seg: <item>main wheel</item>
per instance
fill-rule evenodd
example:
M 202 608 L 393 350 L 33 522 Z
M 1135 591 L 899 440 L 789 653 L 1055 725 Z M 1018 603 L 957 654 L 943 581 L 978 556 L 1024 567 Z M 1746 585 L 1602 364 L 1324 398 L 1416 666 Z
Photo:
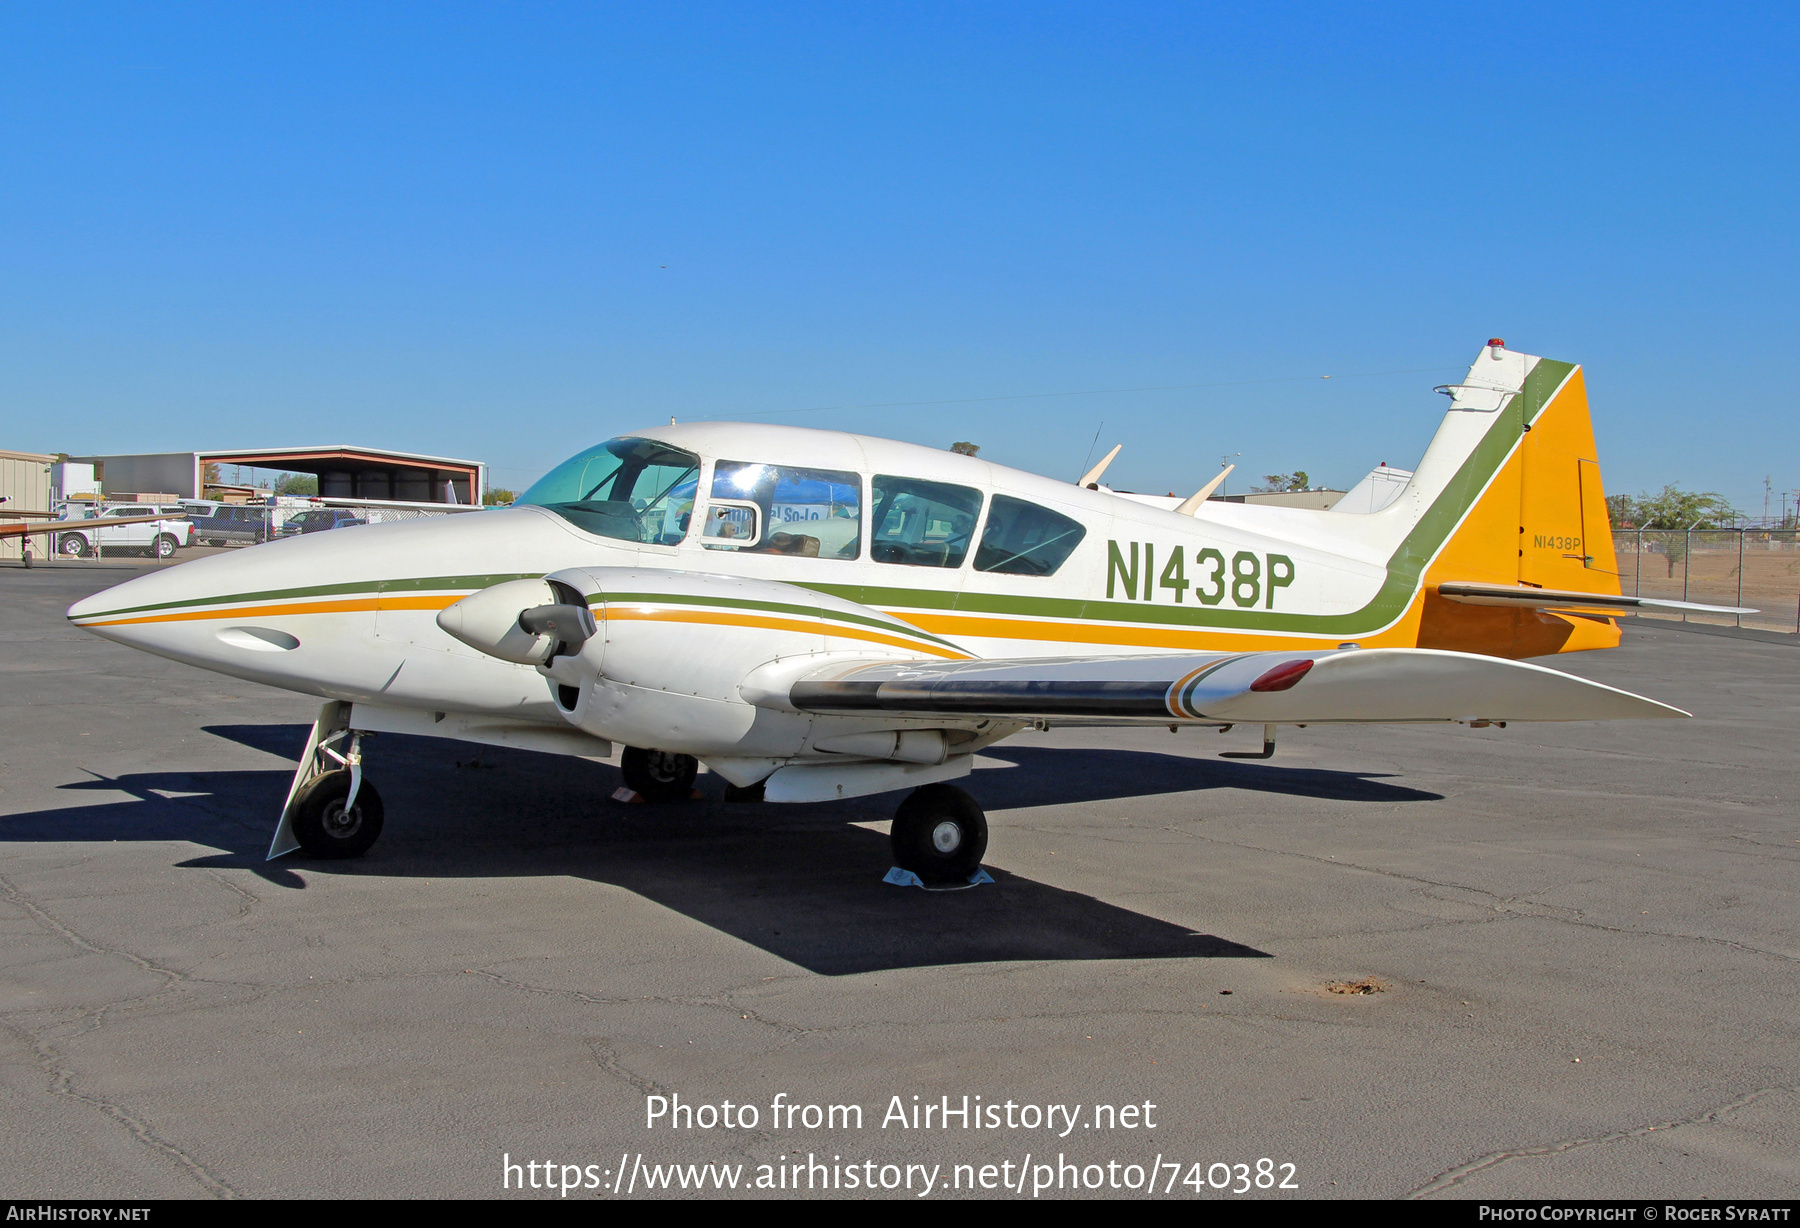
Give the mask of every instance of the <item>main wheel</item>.
M 324 859 L 343 859 L 361 856 L 375 843 L 383 828 L 383 806 L 378 793 L 366 779 L 362 783 L 353 806 L 346 812 L 344 803 L 349 794 L 351 772 L 345 768 L 322 774 L 306 784 L 295 798 L 292 831 L 306 856 Z
M 621 772 L 626 786 L 640 795 L 646 802 L 661 803 L 689 800 L 700 763 L 696 758 L 686 754 L 626 747 L 621 755 Z
M 925 883 L 947 883 L 967 880 L 980 866 L 987 847 L 987 823 L 983 811 L 969 794 L 951 785 L 939 783 L 919 787 L 900 804 L 892 824 L 890 840 L 895 864 L 918 875 Z
M 63 555 L 74 558 L 85 557 L 89 552 L 89 547 L 85 538 L 78 534 L 66 534 L 58 539 L 58 551 Z
M 174 537 L 164 534 L 157 537 L 154 544 L 154 553 L 155 557 L 164 559 L 172 557 L 176 552 L 178 545 Z

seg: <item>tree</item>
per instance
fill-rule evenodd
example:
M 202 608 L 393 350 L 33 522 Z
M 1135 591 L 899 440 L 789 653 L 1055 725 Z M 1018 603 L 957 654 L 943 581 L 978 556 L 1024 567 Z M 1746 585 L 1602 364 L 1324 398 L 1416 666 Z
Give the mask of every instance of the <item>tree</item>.
M 1741 515 L 1723 496 L 1715 492 L 1686 492 L 1673 485 L 1667 485 L 1656 495 L 1639 495 L 1635 501 L 1635 510 L 1641 515 L 1643 527 L 1655 529 L 1712 529 L 1731 526 Z
M 482 501 L 485 506 L 505 506 L 510 505 L 516 501 L 517 495 L 511 490 L 503 488 L 489 488 L 484 492 Z
M 284 473 L 279 476 L 275 486 L 275 493 L 279 495 L 302 496 L 314 496 L 318 494 L 319 478 L 314 474 Z
M 1310 483 L 1309 475 L 1304 471 L 1296 471 L 1290 474 L 1276 474 L 1264 475 L 1264 485 L 1252 488 L 1255 493 L 1282 493 L 1308 490 Z
M 1651 548 L 1664 555 L 1668 578 L 1672 578 L 1674 566 L 1686 559 L 1689 544 L 1688 531 L 1694 529 L 1706 530 L 1727 526 L 1742 515 L 1718 492 L 1688 492 L 1670 483 L 1656 495 L 1620 496 L 1608 499 L 1609 512 L 1613 512 L 1615 498 L 1627 500 L 1620 506 L 1625 515 L 1650 533 Z
M 953 443 L 950 450 L 954 453 L 974 457 L 979 451 L 979 445 L 964 441 Z

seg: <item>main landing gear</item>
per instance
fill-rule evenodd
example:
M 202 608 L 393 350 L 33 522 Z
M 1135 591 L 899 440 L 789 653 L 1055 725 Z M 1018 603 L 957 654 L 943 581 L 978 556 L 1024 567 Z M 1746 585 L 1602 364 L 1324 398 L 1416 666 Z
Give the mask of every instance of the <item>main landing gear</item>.
M 894 863 L 901 869 L 910 871 L 928 886 L 967 882 L 979 869 L 987 847 L 988 832 L 985 814 L 969 793 L 943 782 L 920 786 L 901 803 L 893 819 L 890 838 Z
M 700 766 L 696 757 L 684 754 L 626 746 L 621 755 L 621 772 L 625 786 L 650 803 L 666 803 L 689 800 L 693 795 L 693 786 Z

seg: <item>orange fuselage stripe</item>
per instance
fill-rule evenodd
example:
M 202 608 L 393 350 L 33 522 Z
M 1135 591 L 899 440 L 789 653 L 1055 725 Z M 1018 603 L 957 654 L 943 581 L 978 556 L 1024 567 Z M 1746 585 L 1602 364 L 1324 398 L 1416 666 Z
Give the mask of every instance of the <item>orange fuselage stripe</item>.
M 768 616 L 694 610 L 683 608 L 663 608 L 655 609 L 609 606 L 606 611 L 606 621 L 669 621 L 716 625 L 747 626 L 877 642 L 950 659 L 969 659 L 969 655 L 901 637 L 825 621 L 814 622 Z
M 222 607 L 79 623 L 86 628 L 256 617 L 366 612 L 382 610 L 439 610 L 461 599 L 457 593 L 419 596 L 386 596 L 299 603 Z M 608 620 L 675 621 L 701 624 L 747 626 L 861 640 L 914 650 L 930 655 L 952 659 L 967 659 L 967 654 L 868 629 L 850 627 L 827 621 L 813 622 L 769 616 L 693 610 L 677 607 L 653 609 L 610 606 L 605 615 Z
M 1019 619 L 991 618 L 883 610 L 932 633 L 965 638 L 981 638 L 1196 650 L 1218 650 L 1240 648 L 1298 648 L 1335 647 L 1338 641 L 1331 637 L 1131 625 L 1055 623 Z M 1412 646 L 1405 618 L 1387 631 L 1358 638 L 1365 647 Z
M 426 610 L 442 609 L 462 598 L 458 593 L 414 597 L 386 596 L 303 603 L 226 607 L 78 623 L 81 627 L 98 627 L 221 619 L 255 616 L 295 615 L 413 609 Z

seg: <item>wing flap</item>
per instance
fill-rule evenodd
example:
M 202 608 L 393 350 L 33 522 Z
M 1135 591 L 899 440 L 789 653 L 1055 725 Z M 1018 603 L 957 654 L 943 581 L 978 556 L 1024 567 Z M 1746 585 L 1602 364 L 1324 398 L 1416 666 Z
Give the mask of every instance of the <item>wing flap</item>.
M 842 668 L 795 681 L 788 695 L 794 709 L 862 716 L 881 713 L 922 717 L 1014 719 L 1092 718 L 1147 723 L 1290 723 L 1460 721 L 1553 721 L 1684 717 L 1687 712 L 1540 665 L 1426 648 L 1365 650 L 893 663 Z

